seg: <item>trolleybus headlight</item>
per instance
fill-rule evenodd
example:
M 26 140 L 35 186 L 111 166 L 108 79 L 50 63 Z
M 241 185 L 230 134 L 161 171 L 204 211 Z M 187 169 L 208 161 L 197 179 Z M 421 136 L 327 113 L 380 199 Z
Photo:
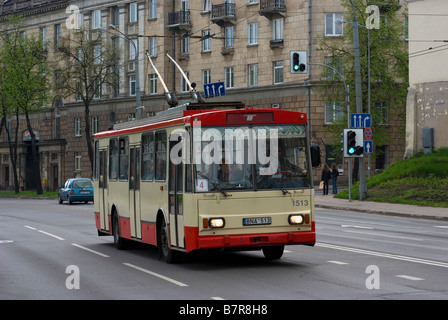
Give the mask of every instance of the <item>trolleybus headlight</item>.
M 290 214 L 288 218 L 289 224 L 294 225 L 299 224 L 303 224 L 304 222 L 304 216 L 301 214 Z
M 224 218 L 210 218 L 208 223 L 211 229 L 212 228 L 223 228 L 225 226 L 225 222 Z

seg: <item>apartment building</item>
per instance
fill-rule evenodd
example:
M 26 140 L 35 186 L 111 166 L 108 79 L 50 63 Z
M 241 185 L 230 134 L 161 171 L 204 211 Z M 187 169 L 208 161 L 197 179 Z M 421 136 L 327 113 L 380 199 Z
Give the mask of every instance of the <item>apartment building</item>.
M 327 59 L 320 45 L 321 38 L 344 38 L 344 25 L 340 22 L 344 17 L 344 9 L 338 0 L 163 0 L 119 1 L 101 0 L 79 1 L 55 0 L 8 0 L 0 8 L 0 19 L 9 14 L 23 14 L 27 23 L 27 33 L 40 33 L 49 44 L 48 60 L 52 58 L 61 36 L 73 32 L 74 21 L 94 35 L 101 33 L 102 41 L 115 41 L 121 52 L 118 88 L 103 87 L 90 107 L 92 133 L 108 129 L 116 123 L 131 121 L 136 117 L 137 84 L 139 84 L 143 118 L 169 107 L 165 99 L 163 81 L 169 91 L 174 92 L 180 103 L 191 101 L 189 90 L 181 74 L 165 54 L 167 53 L 177 61 L 198 91 L 203 91 L 204 85 L 224 81 L 226 96 L 209 97 L 208 101 L 241 101 L 251 107 L 276 107 L 308 113 L 312 142 L 320 146 L 322 162 L 336 162 L 346 169 L 347 165 L 341 156 L 334 156 L 333 151 L 341 147 L 329 145 L 331 133 L 327 129 L 345 113 L 337 104 L 322 99 L 318 87 L 322 80 L 323 66 L 309 65 L 305 74 L 291 74 L 290 69 L 290 51 L 306 51 L 308 62 L 324 64 Z M 44 189 L 54 190 L 68 178 L 76 176 L 88 177 L 92 176 L 84 134 L 84 105 L 73 97 L 65 100 L 55 97 L 51 105 L 43 107 L 42 113 L 33 116 L 33 126 L 39 133 L 39 148 Z M 0 174 L 0 189 L 8 188 L 12 181 L 5 134 L 0 136 L 1 169 Z M 372 168 L 380 168 L 395 159 L 401 158 L 404 152 L 403 141 L 397 138 L 393 146 L 383 146 L 385 152 Z M 23 137 L 18 143 L 20 147 L 19 169 L 26 182 L 29 144 Z M 157 73 L 148 60 L 147 52 L 162 78 Z M 135 59 L 137 55 L 138 59 L 139 76 L 137 80 Z M 25 136 L 25 127 L 22 121 L 18 124 Z M 7 120 L 10 126 L 18 125 L 12 120 Z M 315 172 L 315 181 L 319 180 L 320 172 Z

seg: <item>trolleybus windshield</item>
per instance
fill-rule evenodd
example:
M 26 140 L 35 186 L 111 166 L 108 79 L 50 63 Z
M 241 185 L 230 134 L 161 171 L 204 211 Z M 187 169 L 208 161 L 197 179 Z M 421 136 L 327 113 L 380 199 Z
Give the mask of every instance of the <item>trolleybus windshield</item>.
M 241 126 L 203 127 L 196 130 L 193 144 L 195 171 L 195 192 L 222 192 L 226 195 L 226 191 L 279 189 L 284 191 L 288 189 L 307 188 L 311 186 L 308 167 L 308 152 L 304 125 L 257 125 L 252 126 Z

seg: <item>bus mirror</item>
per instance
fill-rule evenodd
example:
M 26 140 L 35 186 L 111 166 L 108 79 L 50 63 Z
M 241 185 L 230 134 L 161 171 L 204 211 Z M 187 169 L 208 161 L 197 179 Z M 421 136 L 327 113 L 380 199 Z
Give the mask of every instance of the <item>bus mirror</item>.
M 311 148 L 311 157 L 312 167 L 319 167 L 321 163 L 320 154 L 320 149 L 319 145 L 312 145 Z

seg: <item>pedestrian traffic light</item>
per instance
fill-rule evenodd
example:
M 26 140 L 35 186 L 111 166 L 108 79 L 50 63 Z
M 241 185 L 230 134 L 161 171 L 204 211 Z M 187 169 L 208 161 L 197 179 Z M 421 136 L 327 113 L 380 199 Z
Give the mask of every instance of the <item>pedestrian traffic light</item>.
M 303 74 L 307 73 L 307 69 L 306 64 L 307 64 L 306 59 L 306 51 L 291 51 L 290 53 L 290 57 L 291 73 L 295 74 L 296 73 Z
M 364 142 L 363 141 L 363 130 L 361 129 L 344 129 L 344 156 L 347 157 L 362 157 L 363 155 L 364 150 L 363 146 Z

